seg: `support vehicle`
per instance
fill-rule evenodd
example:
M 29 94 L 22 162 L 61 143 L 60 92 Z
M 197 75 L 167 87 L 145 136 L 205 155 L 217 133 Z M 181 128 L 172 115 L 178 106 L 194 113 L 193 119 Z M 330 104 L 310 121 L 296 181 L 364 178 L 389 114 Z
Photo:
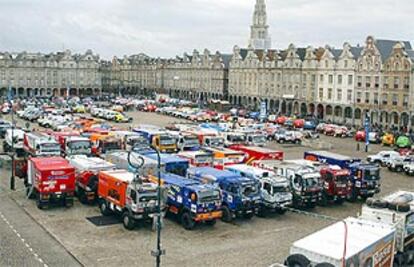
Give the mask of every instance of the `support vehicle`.
M 238 151 L 244 152 L 246 156 L 245 161 L 246 163 L 250 163 L 256 160 L 283 160 L 284 155 L 283 151 L 271 149 L 269 148 L 250 146 L 235 146 L 231 149 Z
M 164 153 L 173 153 L 178 151 L 176 140 L 176 139 L 168 134 L 164 131 L 159 129 L 153 128 L 147 128 L 141 127 L 143 128 L 137 128 L 133 130 L 138 133 L 139 133 L 145 137 L 151 145 L 161 152 Z
M 342 204 L 346 200 L 348 196 L 351 192 L 351 184 L 352 186 L 351 177 L 351 172 L 347 169 L 343 169 L 336 165 L 326 165 L 319 169 L 321 175 L 321 179 L 323 184 L 323 188 L 321 198 L 319 203 L 323 206 L 325 206 L 330 202 L 335 202 L 338 204 Z
M 266 135 L 259 131 L 252 131 L 248 130 L 246 131 L 239 131 L 244 134 L 245 134 L 246 138 L 246 145 L 252 146 L 261 147 L 265 146 L 267 141 Z M 233 147 L 232 145 L 231 147 Z M 237 147 L 237 144 L 236 145 Z
M 3 142 L 3 152 L 15 152 L 18 157 L 20 157 L 24 156 L 25 152 L 23 148 L 24 134 L 26 133 L 22 130 L 18 129 L 7 129 L 6 132 L 5 136 L 5 140 Z
M 367 161 L 371 163 L 375 163 L 379 164 L 384 167 L 386 166 L 386 161 L 391 158 L 398 157 L 400 157 L 400 155 L 397 151 L 393 151 L 392 150 L 388 151 L 381 151 L 374 155 L 371 155 L 367 157 Z
M 67 136 L 63 138 L 62 138 L 61 142 L 62 156 L 67 157 L 75 156 L 76 155 L 80 155 L 91 156 L 92 152 L 92 147 L 90 139 L 86 137 L 78 136 Z
M 92 203 L 96 200 L 98 187 L 98 175 L 100 171 L 115 169 L 115 165 L 100 158 L 96 157 L 87 157 L 84 155 L 78 155 L 76 156 L 69 157 L 69 161 L 71 165 L 75 168 L 76 179 L 76 183 L 75 192 L 81 203 L 88 204 Z
M 176 155 L 166 154 L 160 154 L 160 157 L 161 165 L 165 167 L 165 172 L 172 173 L 181 176 L 185 176 L 188 168 L 189 168 L 189 161 Z M 149 158 L 158 162 L 158 158 L 156 153 L 152 152 L 151 152 L 143 154 L 146 158 Z
M 121 150 L 122 148 L 122 143 L 121 139 L 114 136 L 110 134 L 104 134 L 94 133 L 88 138 L 90 138 L 92 146 L 91 151 L 93 156 L 104 157 L 105 154 L 111 151 Z
M 278 175 L 287 178 L 289 182 L 292 195 L 293 195 L 293 206 L 297 208 L 314 208 L 321 198 L 322 191 L 321 182 L 321 176 L 318 170 L 311 167 L 293 163 L 270 160 L 264 160 L 253 163 L 256 166 L 267 170 L 274 171 Z
M 288 180 L 284 177 L 276 176 L 274 172 L 251 166 L 244 164 L 240 164 L 238 165 L 233 165 L 225 167 L 225 171 L 226 170 L 233 172 L 241 176 L 255 179 L 259 180 L 261 184 L 262 201 L 258 210 L 257 213 L 259 216 L 263 217 L 270 212 L 275 212 L 280 214 L 284 214 L 286 212 L 286 208 L 292 204 L 292 196 Z
M 168 131 L 168 134 L 174 138 L 175 138 L 177 145 L 177 149 L 181 151 L 196 151 L 200 149 L 200 144 L 198 139 L 196 135 L 188 133 L 182 133 L 174 131 Z
M 140 134 L 132 131 L 114 131 L 110 133 L 121 139 L 122 147 L 123 150 L 130 151 L 135 146 L 140 145 L 140 147 L 149 147 L 150 144 L 146 138 Z
M 40 156 L 60 156 L 61 152 L 60 146 L 53 137 L 50 136 L 45 133 L 37 132 L 32 132 L 28 133 L 24 134 L 23 148 L 27 154 L 35 157 Z
M 73 200 L 75 188 L 75 170 L 66 159 L 59 157 L 29 157 L 28 162 L 27 177 L 25 181 L 26 191 L 29 198 L 36 198 L 37 207 L 41 209 L 54 203 L 58 202 L 67 207 L 73 206 Z
M 195 129 L 191 129 L 184 132 L 195 134 L 198 138 L 199 142 L 201 146 L 212 147 L 223 147 L 224 145 L 224 141 L 223 137 L 218 136 L 218 131 L 213 129 L 201 128 L 199 128 Z
M 226 147 L 230 147 L 234 145 L 246 145 L 246 138 L 245 134 L 239 132 L 235 132 L 227 131 L 228 132 L 223 132 L 219 133 L 222 135 L 220 136 L 224 138 L 224 146 Z
M 284 265 L 288 267 L 378 267 L 393 267 L 393 255 L 396 230 L 385 224 L 357 218 L 348 217 L 342 221 L 337 222 L 294 242 L 290 248 L 290 254 L 285 261 Z M 348 240 L 344 244 L 344 237 Z
M 393 266 L 397 267 L 408 266 L 414 266 L 414 192 L 398 191 L 379 199 L 368 199 L 366 203 L 362 208 L 361 213 L 359 218 L 377 223 L 382 223 L 386 224 L 396 232 L 395 237 L 395 249 L 391 250 L 394 254 L 394 259 Z
M 204 223 L 208 225 L 214 225 L 217 219 L 220 219 L 222 215 L 221 206 L 221 192 L 219 187 L 215 185 L 203 184 L 197 181 L 188 179 L 184 177 L 169 173 L 161 173 L 161 182 L 164 187 L 166 187 L 167 195 L 167 208 L 168 212 L 178 216 L 179 220 L 184 228 L 187 230 L 193 230 L 197 223 Z M 158 184 L 158 177 L 151 175 L 147 178 L 155 184 Z
M 106 154 L 105 160 L 115 165 L 117 169 L 122 169 L 127 170 L 134 173 L 138 173 L 141 176 L 146 176 L 157 173 L 158 165 L 158 161 L 144 156 L 141 157 L 144 161 L 143 165 L 138 170 L 129 164 L 128 157 L 129 152 L 125 151 L 114 151 Z M 165 171 L 165 164 L 161 163 L 160 167 L 160 171 Z M 136 160 L 134 156 L 129 160 Z
M 224 169 L 225 166 L 235 164 L 240 164 L 244 162 L 247 155 L 243 152 L 230 149 L 226 148 L 220 148 L 216 147 L 214 148 L 205 148 L 204 150 L 213 154 L 214 159 L 213 164 L 214 167 L 218 169 Z
M 138 177 L 132 173 L 125 170 L 110 170 L 99 172 L 98 181 L 98 200 L 101 213 L 105 216 L 113 214 L 120 215 L 124 226 L 127 230 L 133 230 L 136 226 L 138 221 L 146 221 L 150 220 L 154 221 L 157 217 L 158 196 L 157 189 L 157 185 L 152 183 L 144 182 Z M 165 203 L 165 198 L 163 198 L 160 204 L 164 211 Z
M 196 180 L 204 183 L 215 184 L 219 186 L 222 191 L 222 220 L 225 222 L 231 222 L 237 216 L 242 216 L 248 219 L 252 218 L 260 206 L 261 202 L 260 182 L 258 180 L 241 176 L 229 171 L 220 170 L 210 167 L 194 167 L 187 170 L 187 178 Z
M 213 153 L 205 151 L 187 151 L 183 152 L 180 152 L 177 154 L 178 156 L 188 160 L 190 165 L 196 167 L 213 166 L 214 159 L 213 154 Z

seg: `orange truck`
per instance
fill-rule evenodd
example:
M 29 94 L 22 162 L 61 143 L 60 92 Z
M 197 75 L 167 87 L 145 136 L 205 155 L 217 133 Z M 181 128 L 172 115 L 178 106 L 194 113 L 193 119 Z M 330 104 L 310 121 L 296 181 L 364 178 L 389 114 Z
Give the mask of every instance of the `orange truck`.
M 105 216 L 113 214 L 122 216 L 122 221 L 125 228 L 131 230 L 135 228 L 138 220 L 152 220 L 156 218 L 158 201 L 157 200 L 157 185 L 143 182 L 132 173 L 125 170 L 108 170 L 106 171 L 100 171 L 98 179 L 98 200 L 101 213 Z M 163 200 L 161 204 L 163 210 L 165 205 Z
M 122 148 L 122 140 L 110 134 L 92 133 L 89 138 L 92 144 L 92 148 L 91 150 L 93 155 L 98 156 L 102 156 L 106 154 L 107 152 L 115 150 L 121 150 Z

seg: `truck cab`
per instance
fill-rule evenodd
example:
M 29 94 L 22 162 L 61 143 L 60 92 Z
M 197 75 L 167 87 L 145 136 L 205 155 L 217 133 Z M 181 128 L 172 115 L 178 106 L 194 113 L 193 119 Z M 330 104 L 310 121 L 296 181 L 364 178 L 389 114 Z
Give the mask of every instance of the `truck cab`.
M 121 150 L 122 148 L 122 143 L 121 139 L 109 134 L 103 134 L 95 133 L 90 136 L 90 141 L 91 139 L 92 146 L 91 150 L 93 155 L 98 156 L 103 156 L 107 153 L 111 151 L 117 150 Z
M 256 167 L 251 166 L 244 164 L 240 164 L 238 165 L 233 165 L 225 167 L 225 171 L 226 170 L 233 172 L 241 176 L 259 180 L 261 184 L 262 202 L 258 211 L 258 215 L 262 217 L 266 215 L 269 212 L 275 212 L 280 214 L 284 214 L 286 210 L 286 207 L 292 204 L 292 197 L 288 180 L 284 177 L 280 176 L 276 176 L 273 171 L 266 170 Z
M 223 214 L 221 219 L 225 222 L 231 222 L 237 216 L 242 216 L 248 219 L 252 218 L 257 211 L 261 202 L 260 182 L 258 180 L 246 177 L 241 177 L 241 176 L 229 171 L 220 170 L 210 167 L 194 167 L 187 170 L 187 178 L 199 181 L 203 183 L 218 185 L 222 191 L 222 208 Z
M 255 132 L 250 131 L 246 132 L 245 131 L 246 139 L 246 144 L 250 146 L 253 146 L 262 147 L 266 145 L 267 139 L 265 134 L 259 132 Z
M 99 172 L 98 190 L 99 206 L 102 215 L 107 216 L 113 214 L 121 216 L 124 227 L 128 230 L 133 230 L 137 225 L 137 221 L 142 221 L 155 220 L 157 212 L 158 198 L 157 185 L 151 183 L 145 182 L 134 174 L 124 170 L 108 170 Z M 165 206 L 165 198 L 162 198 L 160 204 L 162 211 Z
M 234 145 L 245 145 L 246 143 L 246 138 L 245 134 L 238 132 L 221 132 L 221 135 L 224 139 L 224 146 L 226 147 L 230 147 Z
M 67 157 L 67 156 L 82 155 L 90 156 L 92 152 L 92 146 L 89 138 L 78 136 L 68 136 L 64 138 L 63 149 L 62 154 Z
M 320 203 L 321 205 L 326 206 L 329 202 L 333 201 L 338 204 L 342 204 L 347 198 L 351 191 L 351 174 L 349 170 L 345 169 L 335 165 L 327 165 L 320 168 L 321 179 L 323 184 L 323 188 Z
M 161 152 L 164 153 L 173 153 L 178 151 L 176 139 L 164 131 L 153 127 L 151 128 L 141 128 L 143 127 L 134 129 L 134 131 L 139 133 L 143 135 L 148 141 L 151 145 Z
M 362 207 L 361 213 L 359 218 L 377 223 L 383 223 L 393 228 L 396 232 L 395 248 L 394 253 L 395 253 L 393 266 L 412 266 L 414 257 L 414 247 L 413 243 L 414 237 L 414 193 L 406 191 L 398 191 L 377 199 L 368 199 L 365 206 L 364 204 Z
M 23 143 L 24 139 L 25 132 L 23 130 L 19 129 L 7 129 L 6 132 L 5 136 L 5 140 L 3 142 L 3 151 L 6 152 L 16 152 L 17 156 L 20 157 L 24 155 Z
M 363 199 L 367 199 L 368 197 L 372 197 L 376 194 L 380 192 L 381 183 L 380 182 L 380 167 L 374 164 L 357 162 L 349 165 L 349 169 L 351 172 L 351 182 L 352 182 L 350 195 L 348 200 L 355 201 L 360 197 Z
M 115 136 L 120 138 L 122 142 L 122 149 L 129 151 L 136 145 L 138 145 L 143 148 L 149 147 L 149 143 L 147 139 L 145 137 L 138 133 L 130 131 L 112 131 L 114 132 L 110 132 Z
M 181 133 L 173 131 L 168 131 L 168 135 L 169 134 L 175 138 L 177 142 L 177 148 L 181 151 L 196 151 L 200 149 L 200 144 L 198 139 L 196 135 L 191 134 L 187 133 Z
M 202 140 L 202 141 L 201 145 L 207 147 L 223 147 L 224 145 L 224 138 L 219 136 L 204 136 Z
M 318 170 L 309 166 L 305 166 L 298 164 L 286 162 L 281 162 L 269 160 L 265 160 L 259 162 L 256 166 L 269 170 L 274 171 L 276 174 L 286 178 L 289 180 L 291 190 L 293 197 L 293 206 L 299 208 L 314 208 L 320 199 L 322 190 L 321 183 L 321 176 Z
M 23 147 L 26 152 L 30 155 L 35 157 L 40 156 L 60 156 L 61 152 L 61 148 L 58 142 L 53 138 L 45 133 L 35 132 L 25 133 L 24 136 Z
M 211 152 L 203 151 L 186 151 L 184 152 L 180 152 L 179 151 L 178 156 L 183 158 L 189 160 L 190 165 L 194 166 L 195 167 L 213 166 L 214 158 L 212 153 Z
M 203 184 L 195 180 L 189 180 L 184 177 L 169 173 L 161 173 L 161 184 L 167 188 L 167 200 L 168 212 L 178 216 L 183 227 L 188 230 L 192 230 L 196 225 L 198 223 L 205 223 L 209 225 L 215 225 L 216 219 L 220 219 L 222 215 L 221 206 L 221 192 L 219 187 L 215 185 Z M 156 184 L 158 183 L 158 177 L 150 175 L 147 179 Z

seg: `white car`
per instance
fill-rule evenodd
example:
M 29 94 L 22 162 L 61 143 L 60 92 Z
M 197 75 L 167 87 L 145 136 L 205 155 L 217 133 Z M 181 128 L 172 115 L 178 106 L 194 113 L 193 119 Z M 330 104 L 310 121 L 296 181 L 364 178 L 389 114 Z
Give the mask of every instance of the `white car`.
M 372 155 L 367 157 L 367 161 L 371 163 L 377 163 L 381 164 L 381 166 L 385 167 L 386 165 L 386 161 L 390 159 L 391 158 L 395 158 L 400 157 L 400 154 L 398 152 L 394 151 L 382 151 L 374 155 Z

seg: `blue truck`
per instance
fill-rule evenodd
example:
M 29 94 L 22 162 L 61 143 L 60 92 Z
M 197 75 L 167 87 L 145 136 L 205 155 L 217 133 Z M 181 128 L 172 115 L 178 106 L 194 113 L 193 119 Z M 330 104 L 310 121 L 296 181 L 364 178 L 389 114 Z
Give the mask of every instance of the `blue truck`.
M 222 215 L 221 206 L 221 192 L 219 186 L 208 184 L 203 184 L 195 180 L 191 180 L 184 177 L 169 173 L 161 173 L 161 184 L 166 187 L 168 213 L 175 215 L 186 230 L 192 230 L 199 223 L 204 223 L 208 225 L 214 225 L 217 219 L 220 219 Z M 149 174 L 148 180 L 153 183 L 158 184 L 158 177 Z
M 189 161 L 176 155 L 168 154 L 160 154 L 161 162 L 161 164 L 165 172 L 172 173 L 181 176 L 185 176 L 188 168 L 189 168 Z M 145 151 L 140 154 L 144 156 L 144 162 L 146 157 L 147 158 L 157 161 L 158 159 L 157 154 L 153 151 Z
M 252 218 L 259 208 L 261 204 L 262 195 L 260 188 L 260 181 L 256 179 L 241 176 L 229 171 L 220 170 L 210 167 L 194 167 L 187 170 L 187 178 L 199 181 L 203 183 L 214 184 L 218 185 L 222 191 L 222 220 L 225 222 L 230 222 L 238 216 L 242 216 L 248 219 Z
M 354 158 L 338 154 L 325 151 L 310 151 L 304 153 L 304 158 L 308 160 L 317 161 L 328 164 L 332 165 L 336 165 L 342 168 L 347 169 L 351 172 L 351 192 L 349 196 L 348 195 L 348 200 L 352 201 L 356 201 L 360 196 L 363 200 L 371 197 L 380 192 L 381 183 L 380 182 L 381 175 L 380 174 L 380 168 L 378 165 L 370 163 L 364 163 L 359 159 Z

